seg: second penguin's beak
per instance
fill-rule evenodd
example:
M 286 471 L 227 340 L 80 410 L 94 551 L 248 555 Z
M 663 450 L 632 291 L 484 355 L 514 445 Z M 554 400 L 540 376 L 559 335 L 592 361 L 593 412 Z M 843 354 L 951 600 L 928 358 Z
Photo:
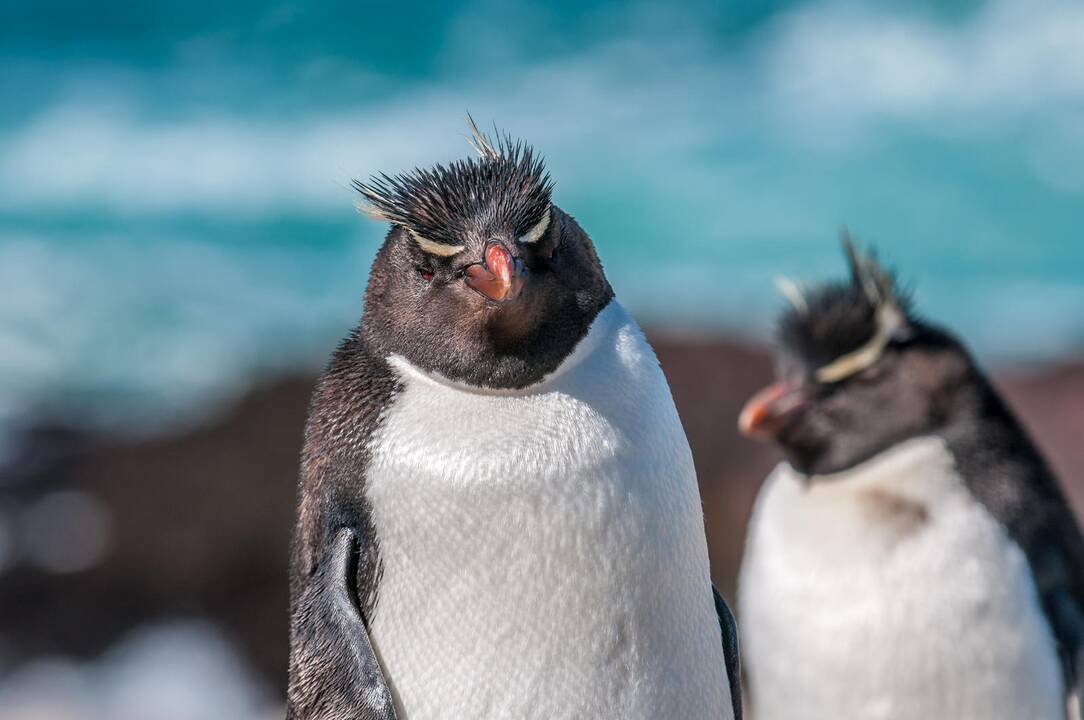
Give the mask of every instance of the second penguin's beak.
M 517 296 L 522 289 L 528 270 L 521 259 L 513 257 L 507 248 L 497 242 L 490 242 L 485 249 L 482 262 L 472 264 L 465 269 L 465 281 L 468 286 L 488 299 L 497 302 L 505 302 Z
M 739 417 L 738 426 L 741 433 L 748 437 L 760 439 L 772 439 L 806 405 L 807 399 L 806 393 L 799 384 L 779 381 L 758 392 L 746 403 Z

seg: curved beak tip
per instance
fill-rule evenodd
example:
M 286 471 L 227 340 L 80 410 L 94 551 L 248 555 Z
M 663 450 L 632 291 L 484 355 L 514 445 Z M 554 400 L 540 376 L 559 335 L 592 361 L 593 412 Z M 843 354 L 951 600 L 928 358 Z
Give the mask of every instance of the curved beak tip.
M 499 244 L 491 244 L 487 248 L 484 254 L 485 263 L 491 272 L 495 274 L 500 285 L 506 291 L 511 287 L 514 265 L 514 261 L 509 251 Z
M 784 382 L 776 382 L 755 394 L 744 406 L 738 418 L 738 429 L 744 436 L 756 439 L 771 439 L 804 404 L 805 400 L 799 388 Z
M 470 266 L 466 270 L 466 283 L 470 287 L 492 301 L 501 302 L 508 300 L 517 295 L 523 284 L 523 276 L 522 263 L 513 257 L 506 247 L 498 243 L 490 243 L 483 252 L 483 261 Z
M 741 434 L 747 437 L 755 437 L 758 435 L 757 431 L 763 420 L 763 413 L 762 408 L 751 403 L 747 403 L 742 409 L 738 419 L 738 429 Z

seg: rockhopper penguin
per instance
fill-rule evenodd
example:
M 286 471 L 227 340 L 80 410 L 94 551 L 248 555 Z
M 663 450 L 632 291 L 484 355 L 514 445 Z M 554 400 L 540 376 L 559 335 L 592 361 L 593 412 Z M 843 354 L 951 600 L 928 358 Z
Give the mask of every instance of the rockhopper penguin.
M 789 293 L 794 305 L 781 319 L 777 382 L 748 401 L 738 424 L 746 434 L 775 440 L 786 459 L 765 482 L 755 507 L 739 582 L 739 614 L 753 712 L 758 720 L 839 718 L 1061 720 L 1074 708 L 1084 623 L 1084 541 L 1060 487 L 1032 442 L 957 338 L 916 316 L 890 276 L 869 253 L 859 253 L 847 242 L 851 280 Z
M 736 634 L 732 618 L 711 585 L 701 507 L 691 454 L 663 375 L 639 328 L 616 301 L 590 240 L 574 219 L 551 203 L 551 183 L 538 156 L 524 144 L 480 134 L 472 125 L 478 158 L 357 184 L 370 214 L 392 225 L 372 267 L 361 323 L 336 351 L 315 392 L 306 431 L 292 560 L 289 719 L 301 719 L 581 718 L 714 720 L 739 716 Z

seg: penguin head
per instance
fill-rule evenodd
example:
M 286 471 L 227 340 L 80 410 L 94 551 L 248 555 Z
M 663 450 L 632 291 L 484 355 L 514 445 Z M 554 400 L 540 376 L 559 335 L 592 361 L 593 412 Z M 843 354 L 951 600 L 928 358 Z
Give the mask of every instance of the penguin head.
M 555 369 L 586 333 L 592 320 L 613 296 L 591 241 L 575 220 L 551 203 L 552 184 L 541 159 L 530 146 L 499 133 L 493 140 L 469 121 L 478 156 L 396 176 L 380 175 L 354 185 L 366 201 L 364 212 L 392 225 L 376 258 L 366 294 L 363 330 L 384 353 L 401 355 L 416 366 L 454 380 L 481 387 L 516 388 L 533 384 Z
M 878 263 L 871 252 L 859 252 L 845 236 L 844 245 L 850 268 L 850 278 L 842 282 L 827 282 L 803 291 L 791 284 L 782 287 L 793 305 L 781 317 L 778 328 L 777 381 L 748 401 L 739 418 L 739 429 L 748 436 L 776 441 L 794 470 L 807 475 L 824 475 L 846 470 L 909 438 L 935 432 L 947 421 L 975 370 L 965 349 L 953 336 L 917 318 L 911 310 L 909 298 L 899 290 L 896 279 Z

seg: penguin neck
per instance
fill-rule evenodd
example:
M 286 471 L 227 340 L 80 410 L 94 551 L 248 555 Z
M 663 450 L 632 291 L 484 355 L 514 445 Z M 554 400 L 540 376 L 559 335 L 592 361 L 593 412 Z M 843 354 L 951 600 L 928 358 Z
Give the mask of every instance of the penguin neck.
M 437 372 L 419 368 L 403 356 L 396 353 L 387 355 L 387 362 L 404 380 L 450 388 L 469 393 L 496 396 L 522 396 L 545 392 L 567 372 L 581 364 L 594 353 L 615 330 L 622 318 L 626 317 L 625 312 L 616 300 L 611 300 L 593 319 L 586 334 L 573 348 L 567 357 L 552 371 L 537 382 L 522 388 L 498 388 L 475 385 L 462 381 L 449 378 Z
M 952 461 L 945 438 L 931 434 L 912 438 L 896 444 L 872 457 L 845 470 L 833 473 L 806 475 L 786 466 L 796 482 L 822 493 L 842 493 L 861 492 L 872 488 L 901 484 L 902 480 L 927 474 L 934 467 L 945 470 L 951 469 Z
M 970 483 L 980 482 L 982 477 L 996 477 L 1006 466 L 1025 466 L 1032 477 L 1043 477 L 1045 482 L 1055 482 L 1052 470 L 1027 431 L 989 380 L 976 371 L 967 387 L 960 392 L 958 401 L 938 433 L 944 439 L 965 479 Z

